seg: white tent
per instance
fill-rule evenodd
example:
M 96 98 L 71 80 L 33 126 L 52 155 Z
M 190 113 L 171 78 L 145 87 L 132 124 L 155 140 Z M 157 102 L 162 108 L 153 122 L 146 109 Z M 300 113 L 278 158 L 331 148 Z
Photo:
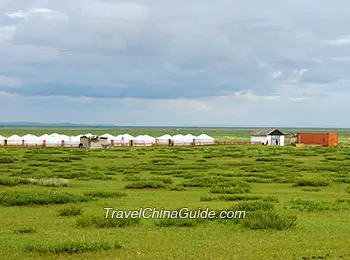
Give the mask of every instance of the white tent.
M 169 140 L 172 140 L 172 136 L 168 134 L 166 134 L 161 136 L 157 138 L 156 137 L 156 141 L 157 145 L 167 145 L 169 144 Z
M 13 135 L 7 138 L 7 144 L 10 145 L 22 145 L 22 137 L 21 137 L 17 135 Z
M 70 136 L 70 146 L 73 147 L 79 147 L 80 142 L 80 138 L 84 135 L 79 135 L 75 136 Z
M 205 134 L 202 134 L 198 136 L 195 139 L 195 145 L 209 145 L 214 144 L 214 138 L 209 136 Z
M 193 139 L 192 140 L 196 138 L 197 137 L 191 134 L 188 134 L 184 136 L 189 139 Z
M 133 146 L 153 146 L 151 145 L 155 144 L 156 139 L 155 138 L 148 135 L 141 135 L 137 136 L 134 140 L 133 144 L 135 145 Z
M 123 135 L 119 135 L 115 137 L 114 147 L 115 146 L 128 146 L 130 142 L 131 141 L 132 141 L 136 138 L 128 134 L 121 134 Z
M 103 137 L 107 138 L 107 144 L 112 144 L 112 140 L 114 144 L 115 140 L 116 142 L 116 137 L 108 133 L 105 134 L 100 136 Z
M 50 136 L 46 134 L 43 135 L 38 137 L 39 139 L 43 141 L 45 140 Z
M 193 139 L 190 139 L 187 137 L 183 135 L 179 134 L 174 136 L 173 136 L 172 140 L 173 140 L 175 146 L 191 145 L 193 141 Z
M 192 145 L 194 140 L 194 139 L 197 137 L 191 134 L 187 134 L 186 136 L 185 134 L 186 142 L 185 140 L 185 145 Z
M 65 139 L 64 146 L 67 147 L 79 147 L 80 141 L 80 136 L 69 136 L 67 142 Z
M 116 137 L 108 133 L 107 133 L 103 135 L 101 135 L 101 137 L 105 137 L 109 140 L 115 140 Z
M 62 145 L 62 141 L 67 142 L 69 142 L 69 137 L 65 135 L 62 135 L 55 133 L 53 134 L 52 134 L 46 138 L 46 146 L 55 147 L 63 146 Z
M 28 134 L 22 137 L 23 142 L 24 140 L 24 145 L 27 146 L 39 146 L 43 144 L 43 142 L 39 139 L 40 138 L 34 135 Z

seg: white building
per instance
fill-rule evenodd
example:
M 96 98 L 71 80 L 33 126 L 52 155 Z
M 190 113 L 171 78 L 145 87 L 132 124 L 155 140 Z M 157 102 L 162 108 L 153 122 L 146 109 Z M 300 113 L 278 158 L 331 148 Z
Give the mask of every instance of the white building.
M 114 136 L 108 133 L 105 134 L 100 136 L 100 137 L 104 137 L 107 138 L 107 145 L 111 145 L 113 141 L 113 144 L 117 141 L 116 136 Z
M 76 136 L 69 136 L 69 141 L 65 141 L 64 146 L 67 147 L 79 147 L 80 141 L 80 137 L 83 135 L 80 135 Z
M 13 135 L 7 138 L 7 145 L 16 145 L 14 146 L 22 145 L 22 137 L 21 137 L 17 135 Z
M 46 142 L 46 146 L 51 147 L 58 147 L 62 146 L 62 141 L 67 142 L 69 142 L 70 138 L 68 136 L 62 135 L 55 133 L 48 136 L 44 139 Z
M 276 129 L 263 129 L 255 131 L 251 134 L 251 144 L 265 145 L 280 146 L 284 146 L 285 136 L 280 130 Z
M 173 136 L 173 137 L 172 141 L 173 139 L 174 146 L 185 146 L 192 145 L 193 141 L 194 140 L 190 138 L 180 134 L 177 135 Z
M 172 136 L 168 134 L 166 134 L 161 136 L 157 138 L 156 139 L 156 144 L 159 145 L 169 145 L 169 140 L 171 143 L 172 139 Z
M 43 141 L 40 140 L 39 137 L 35 136 L 36 135 L 26 134 L 28 135 L 24 135 L 22 138 L 24 145 L 25 146 L 39 146 L 43 144 Z
M 194 138 L 195 140 L 195 145 L 211 145 L 215 143 L 215 139 L 214 138 L 209 136 L 205 134 L 202 134 Z
M 129 146 L 131 141 L 132 141 L 136 138 L 132 136 L 131 135 L 126 133 L 126 134 L 119 135 L 115 137 L 114 147 L 115 146 Z
M 155 138 L 147 135 L 140 135 L 136 137 L 133 141 L 133 146 L 151 146 L 155 144 L 156 140 Z

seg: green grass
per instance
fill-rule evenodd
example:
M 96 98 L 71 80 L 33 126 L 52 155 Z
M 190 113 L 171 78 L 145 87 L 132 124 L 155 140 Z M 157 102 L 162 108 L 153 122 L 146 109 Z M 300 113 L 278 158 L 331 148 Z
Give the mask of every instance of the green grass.
M 30 148 L 0 147 L 0 259 L 152 259 L 281 259 L 331 259 L 350 258 L 347 250 L 350 233 L 349 163 L 350 153 L 348 142 L 350 133 L 345 131 L 340 134 L 341 148 L 318 147 L 312 148 L 249 146 L 175 147 L 122 147 L 99 151 L 86 151 L 68 148 Z M 115 210 L 137 210 L 148 207 L 157 209 L 208 208 L 218 214 L 224 210 L 246 211 L 245 219 L 215 219 L 209 220 L 195 219 L 105 218 L 105 207 L 111 207 Z M 121 133 L 158 135 L 180 133 L 175 129 L 58 129 L 12 129 L 0 128 L 0 135 L 31 133 L 35 134 L 54 133 L 77 134 L 90 132 L 99 134 L 108 132 L 115 135 Z M 217 129 L 185 129 L 182 133 L 200 134 L 204 132 L 221 140 L 249 140 L 247 130 Z
M 24 228 L 19 228 L 14 231 L 14 233 L 19 234 L 26 234 L 35 233 L 36 231 L 34 228 L 30 227 L 22 227 Z
M 63 208 L 58 210 L 58 216 L 65 216 L 63 217 L 70 216 L 75 216 L 82 215 L 83 213 L 83 209 L 79 207 L 73 205 L 73 206 Z
M 59 204 L 84 202 L 88 202 L 89 198 L 84 196 L 66 192 L 44 191 L 39 192 L 25 191 L 9 191 L 0 193 L 0 205 L 7 206 L 25 206 L 38 205 Z
M 138 225 L 140 222 L 140 218 L 130 218 L 132 217 L 126 218 L 106 218 L 102 216 L 86 216 L 79 218 L 76 223 L 76 226 L 80 228 L 94 227 L 97 228 L 115 228 L 133 226 Z
M 60 244 L 50 245 L 41 244 L 37 245 L 27 245 L 25 248 L 25 252 L 35 252 L 45 254 L 80 254 L 88 252 L 96 252 L 114 249 L 120 249 L 122 246 L 117 243 L 112 243 L 108 242 L 100 243 L 102 242 L 92 243 L 88 241 L 79 242 L 73 241 L 61 243 Z

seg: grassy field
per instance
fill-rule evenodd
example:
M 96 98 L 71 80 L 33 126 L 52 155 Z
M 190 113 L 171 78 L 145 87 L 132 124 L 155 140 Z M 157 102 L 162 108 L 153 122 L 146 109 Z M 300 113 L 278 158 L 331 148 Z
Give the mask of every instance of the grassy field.
M 255 259 L 350 259 L 349 245 L 350 237 L 350 150 L 344 146 L 337 148 L 312 148 L 245 146 L 214 146 L 210 147 L 124 147 L 98 151 L 85 151 L 77 149 L 51 148 L 0 148 L 0 259 Z M 170 209 L 207 207 L 218 212 L 225 209 L 246 210 L 246 219 L 203 220 L 197 219 L 186 220 L 132 219 L 104 219 L 106 207 L 123 210 L 137 210 L 141 207 L 150 207 Z M 83 129 L 87 132 L 117 134 L 124 131 L 133 134 L 164 134 L 151 129 L 124 130 L 102 129 L 95 130 Z M 49 133 L 81 133 L 81 129 L 69 130 L 50 129 Z M 205 132 L 215 137 L 230 136 L 229 130 L 214 130 L 221 133 Z M 47 129 L 25 131 L 36 134 L 48 133 Z M 241 131 L 235 137 L 247 138 L 247 132 Z M 348 133 L 341 135 L 341 142 L 346 144 Z M 22 128 L 10 134 L 22 134 Z M 3 129 L 0 134 L 6 136 L 8 129 Z M 191 129 L 182 132 L 197 134 Z

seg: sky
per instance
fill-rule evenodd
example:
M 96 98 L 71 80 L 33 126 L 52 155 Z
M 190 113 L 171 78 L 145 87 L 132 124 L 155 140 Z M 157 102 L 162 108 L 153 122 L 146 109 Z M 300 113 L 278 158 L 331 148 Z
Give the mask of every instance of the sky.
M 346 115 L 350 108 L 350 17 L 348 13 L 350 1 L 342 0 L 293 0 L 219 0 L 215 1 L 203 0 L 134 0 L 130 1 L 94 0 L 0 0 L 0 122 L 28 121 L 33 122 L 67 122 L 83 124 L 103 124 L 137 126 L 242 126 L 290 127 L 350 127 L 350 117 Z

